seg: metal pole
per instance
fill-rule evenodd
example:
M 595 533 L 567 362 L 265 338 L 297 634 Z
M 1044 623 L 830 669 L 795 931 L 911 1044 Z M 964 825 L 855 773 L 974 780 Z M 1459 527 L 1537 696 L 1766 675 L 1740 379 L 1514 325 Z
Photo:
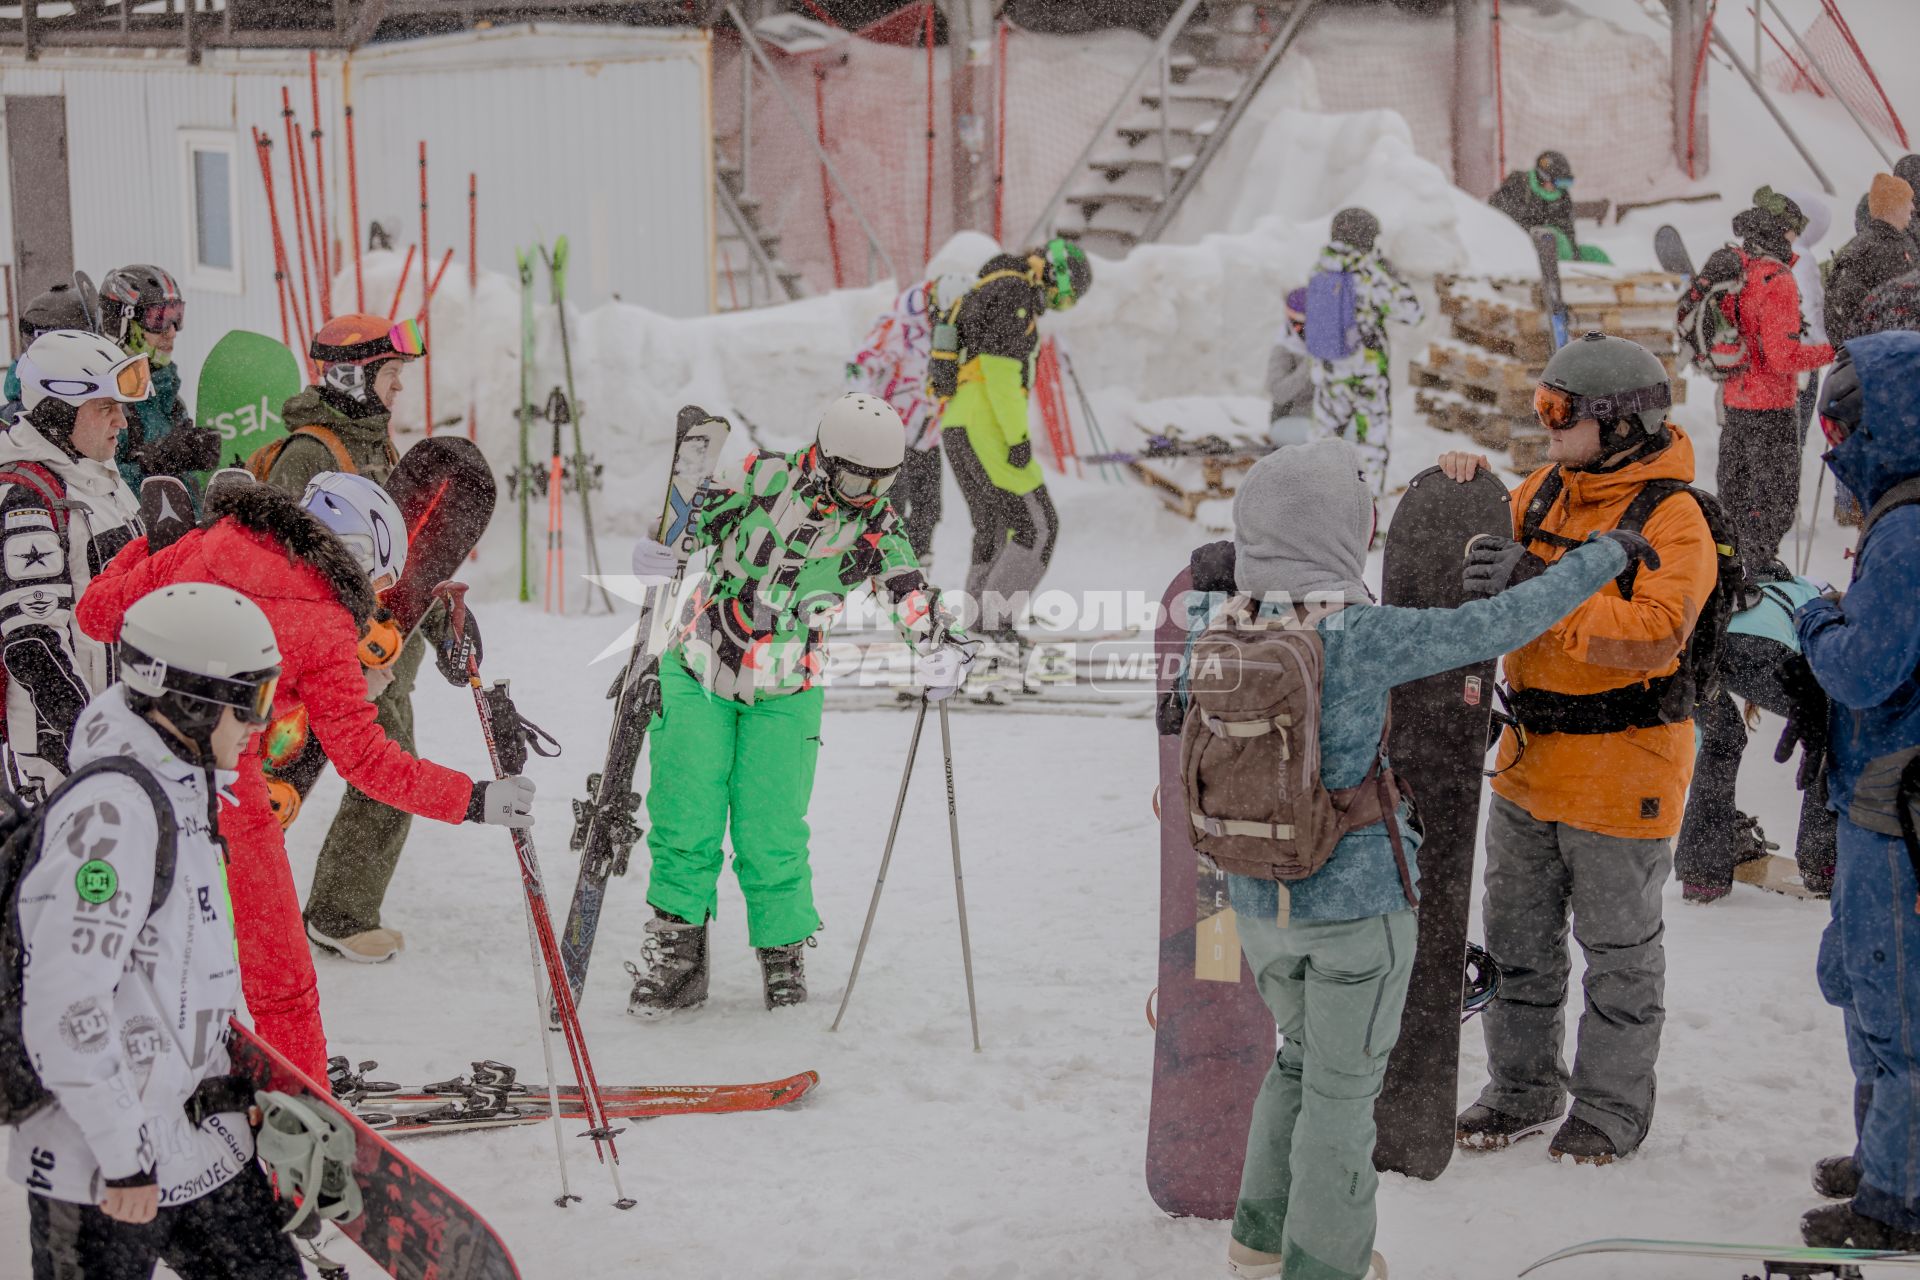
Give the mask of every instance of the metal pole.
M 928 702 L 923 692 L 919 703 L 896 803 L 869 909 L 856 950 L 856 954 L 840 1007 L 829 1030 L 837 1031 L 846 1011 L 863 961 L 895 844 L 916 756 L 927 714 Z
M 1454 56 L 1455 76 L 1452 105 L 1454 182 L 1482 199 L 1498 187 L 1501 179 L 1495 103 L 1498 90 L 1494 55 L 1496 14 L 1491 0 L 1454 0 Z
M 1840 103 L 1856 126 L 1864 135 L 1891 171 L 1895 161 L 1875 134 L 1863 121 L 1814 57 L 1813 53 L 1773 0 L 1763 0 L 1785 27 L 1812 69 Z M 1760 58 L 1756 55 L 1755 68 L 1760 67 Z M 1759 21 L 1756 10 L 1756 30 Z
M 1826 195 L 1836 195 L 1836 188 L 1815 160 L 1812 154 L 1771 99 L 1755 75 L 1740 58 L 1723 31 L 1716 27 L 1713 32 L 1713 40 L 1746 81 L 1819 181 Z
M 1163 201 L 1171 195 L 1172 187 L 1171 164 L 1173 156 L 1170 137 L 1172 100 L 1171 99 L 1170 54 L 1163 49 L 1159 61 L 1160 131 L 1159 129 L 1161 193 Z
M 955 792 L 949 714 L 947 703 L 943 699 L 938 706 L 943 749 L 947 807 L 953 862 L 960 937 L 974 1052 L 981 1053 L 981 1047 L 963 880 Z
M 551 1029 L 542 988 L 543 963 L 531 903 L 527 903 L 527 920 L 533 968 L 533 989 L 547 1081 L 551 1116 L 560 1178 L 561 1192 L 555 1203 L 562 1208 L 582 1198 L 570 1192 L 567 1162 L 559 1103 L 560 1084 L 555 1071 L 551 1045 Z

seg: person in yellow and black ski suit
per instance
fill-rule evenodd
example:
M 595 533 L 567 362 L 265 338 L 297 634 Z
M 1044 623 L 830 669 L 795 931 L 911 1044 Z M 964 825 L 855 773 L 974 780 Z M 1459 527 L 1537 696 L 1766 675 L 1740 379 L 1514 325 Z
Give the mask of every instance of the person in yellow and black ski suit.
M 1050 564 L 1060 525 L 1028 435 L 1028 401 L 1041 313 L 1071 308 L 1093 284 L 1090 260 L 1078 245 L 1059 238 L 1026 253 L 996 255 L 983 265 L 971 289 L 936 329 L 929 379 L 934 395 L 948 397 L 941 419 L 942 443 L 975 527 L 966 590 L 979 609 L 979 633 L 985 641 L 980 681 L 995 683 L 1011 671 L 1017 684 L 1020 658 L 1014 620 Z

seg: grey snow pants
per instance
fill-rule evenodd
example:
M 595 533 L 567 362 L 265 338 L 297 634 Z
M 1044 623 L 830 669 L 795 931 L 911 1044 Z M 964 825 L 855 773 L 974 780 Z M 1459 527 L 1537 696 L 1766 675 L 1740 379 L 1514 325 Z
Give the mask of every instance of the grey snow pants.
M 1489 1108 L 1536 1123 L 1558 1116 L 1571 1090 L 1574 1115 L 1599 1128 L 1623 1155 L 1638 1147 L 1650 1127 L 1655 1095 L 1655 1068 L 1665 1010 L 1662 890 L 1671 873 L 1672 840 L 1606 836 L 1559 823 L 1541 822 L 1510 801 L 1495 795 L 1488 824 L 1484 911 L 1487 947 L 1500 971 L 1500 989 L 1482 1019 L 1490 1079 L 1478 1100 Z M 1585 955 L 1584 996 L 1573 1069 L 1569 1074 L 1562 1052 L 1571 963 L 1567 943 L 1570 930 Z

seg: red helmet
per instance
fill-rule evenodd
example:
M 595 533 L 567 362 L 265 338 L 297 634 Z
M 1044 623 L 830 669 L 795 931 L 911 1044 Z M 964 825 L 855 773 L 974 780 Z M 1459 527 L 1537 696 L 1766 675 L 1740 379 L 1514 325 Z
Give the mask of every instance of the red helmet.
M 408 319 L 395 324 L 378 315 L 354 313 L 328 320 L 315 334 L 309 348 L 310 357 L 320 363 L 323 372 L 337 364 L 366 366 L 390 359 L 411 359 L 425 354 L 424 338 L 417 321 Z

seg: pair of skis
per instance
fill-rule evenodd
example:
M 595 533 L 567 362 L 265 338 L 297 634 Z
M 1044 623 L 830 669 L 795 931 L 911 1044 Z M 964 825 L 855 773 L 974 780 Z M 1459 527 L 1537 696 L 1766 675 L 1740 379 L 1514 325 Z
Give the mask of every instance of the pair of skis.
M 520 525 L 520 600 L 531 602 L 530 495 L 539 491 L 547 500 L 546 555 L 543 606 L 549 612 L 565 612 L 565 493 L 569 487 L 578 493 L 591 592 L 608 612 L 614 611 L 611 598 L 599 581 L 601 570 L 590 497 L 591 490 L 599 486 L 603 467 L 585 452 L 581 425 L 582 409 L 575 391 L 566 300 L 569 241 L 562 235 L 551 248 L 537 245 L 537 252 L 548 273 L 550 300 L 557 313 L 565 385 L 554 387 L 543 409 L 533 406 L 533 386 L 536 373 L 533 252 L 516 252 L 521 294 L 521 355 L 518 465 L 510 479 L 517 500 Z M 550 456 L 545 469 L 534 466 L 531 456 L 533 422 L 542 418 L 552 427 Z M 572 455 L 566 453 L 565 436 L 571 426 Z

